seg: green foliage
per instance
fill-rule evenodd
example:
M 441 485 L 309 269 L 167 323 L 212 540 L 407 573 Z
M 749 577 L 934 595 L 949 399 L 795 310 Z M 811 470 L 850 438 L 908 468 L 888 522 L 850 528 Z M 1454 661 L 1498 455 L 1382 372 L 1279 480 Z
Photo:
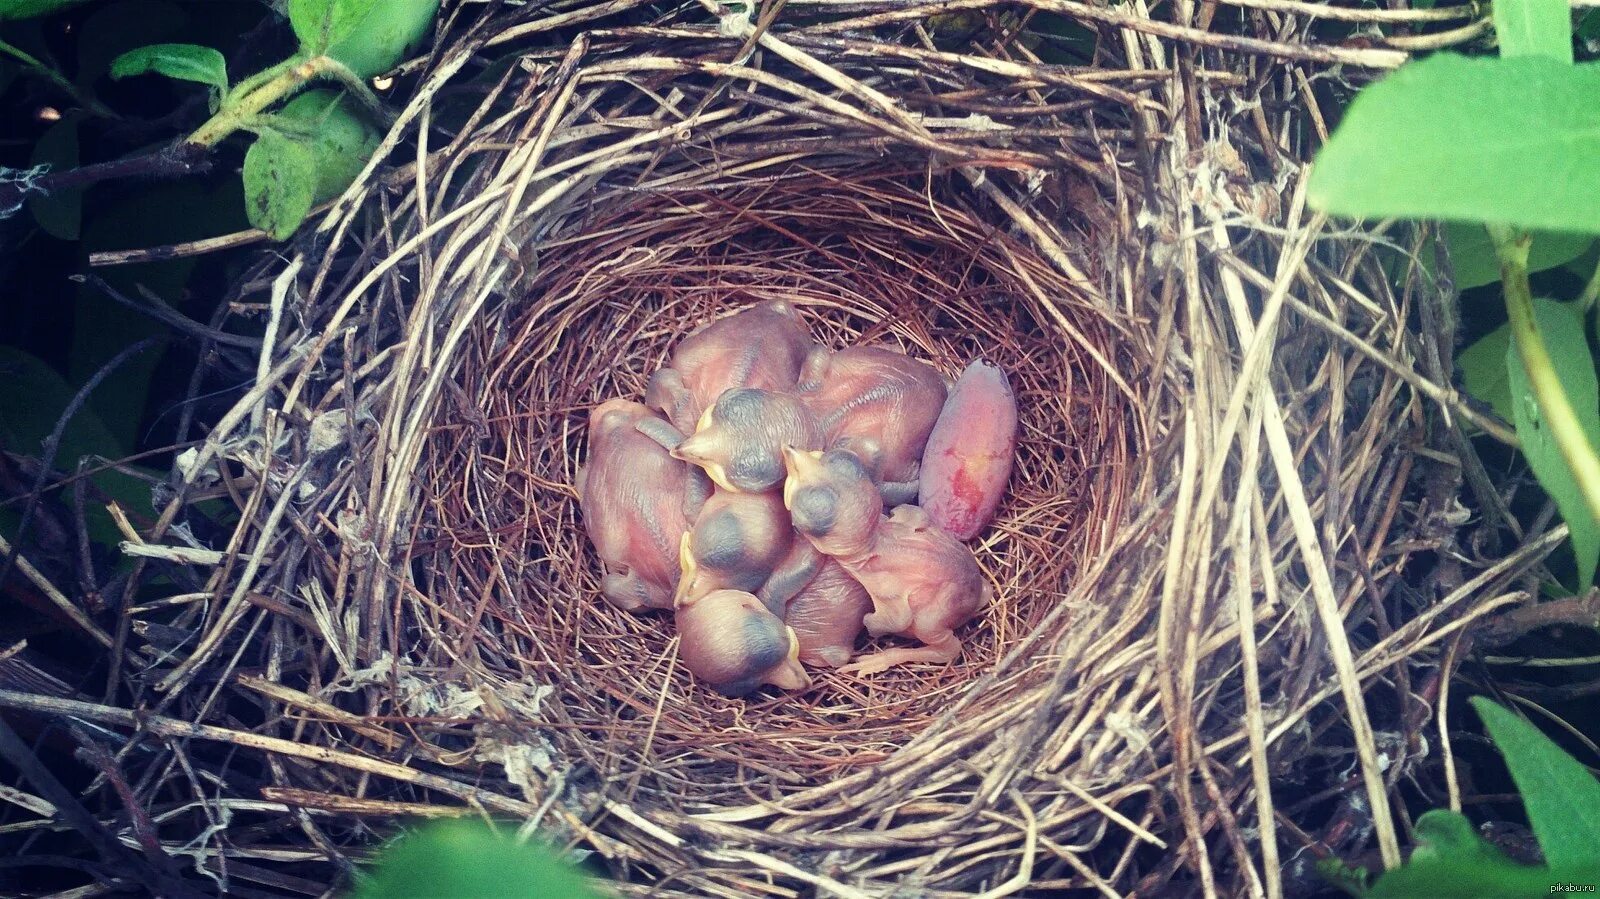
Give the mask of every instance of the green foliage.
M 1535 56 L 1549 58 L 1569 67 L 1574 61 L 1571 39 L 1570 9 L 1567 0 L 1497 0 L 1492 7 L 1493 22 L 1500 45 L 1501 55 L 1505 58 Z
M 379 858 L 374 870 L 357 884 L 354 899 L 405 899 L 422 896 L 490 896 L 514 899 L 600 899 L 601 894 L 587 878 L 539 844 L 520 845 L 499 835 L 483 824 L 467 821 L 453 821 L 431 824 L 391 845 Z
M 295 128 L 312 139 L 317 175 L 313 203 L 319 203 L 339 195 L 355 180 L 380 142 L 380 134 L 356 110 L 356 104 L 345 93 L 329 90 L 315 90 L 303 94 L 290 101 L 273 119 L 274 124 L 283 129 Z
M 1442 52 L 1407 66 L 1361 92 L 1317 160 L 1308 190 L 1311 203 L 1332 213 L 1369 217 L 1392 216 L 1470 221 L 1505 221 L 1532 228 L 1600 233 L 1600 203 L 1576 202 L 1574 198 L 1600 196 L 1600 102 L 1600 64 L 1569 65 L 1541 56 L 1476 60 Z
M 72 6 L 86 2 L 86 0 L 0 0 L 0 20 L 9 19 L 21 19 L 49 15 Z
M 1500 270 L 1491 239 L 1486 229 L 1477 223 L 1447 222 L 1440 228 L 1449 251 L 1456 289 L 1463 290 L 1500 282 Z M 1554 231 L 1535 231 L 1530 251 L 1529 272 L 1538 272 L 1561 266 L 1581 256 L 1596 243 L 1593 235 Z M 1434 274 L 1432 254 L 1425 252 L 1420 257 L 1425 269 Z
M 1511 334 L 1509 323 L 1496 328 L 1459 353 L 1456 362 L 1466 388 L 1471 395 L 1490 405 L 1496 414 L 1506 421 L 1514 421 L 1514 415 L 1507 360 L 1511 347 Z
M 1521 793 L 1546 862 L 1542 867 L 1520 864 L 1480 837 L 1469 820 L 1449 810 L 1431 810 L 1418 818 L 1414 829 L 1418 845 L 1405 865 L 1382 875 L 1370 888 L 1364 886 L 1364 871 L 1335 863 L 1323 869 L 1331 881 L 1352 894 L 1370 899 L 1429 899 L 1470 896 L 1479 899 L 1508 899 L 1551 894 L 1555 885 L 1565 883 L 1593 884 L 1600 880 L 1600 781 L 1534 726 L 1481 696 L 1470 700 L 1502 754 Z
M 1504 56 L 1474 59 L 1443 53 L 1412 63 L 1361 92 L 1317 160 L 1308 189 L 1310 203 L 1329 212 L 1366 217 L 1393 216 L 1483 223 L 1489 235 L 1462 223 L 1446 229 L 1460 288 L 1503 279 L 1507 310 L 1518 327 L 1491 333 L 1461 355 L 1461 365 L 1468 389 L 1513 418 L 1528 463 L 1569 524 L 1581 590 L 1591 585 L 1600 548 L 1600 399 L 1580 316 L 1552 301 L 1534 301 L 1529 295 L 1528 272 L 1556 266 L 1586 253 L 1600 223 L 1600 159 L 1600 64 L 1573 65 L 1570 11 L 1566 0 L 1495 0 L 1493 16 Z M 1563 233 L 1526 237 L 1528 227 Z M 1523 355 L 1533 360 L 1537 377 L 1529 379 Z M 1504 359 L 1504 380 L 1495 370 L 1496 355 Z M 1547 343 L 1548 362 L 1537 350 Z
M 1419 844 L 1406 865 L 1383 875 L 1364 895 L 1370 899 L 1437 899 L 1441 897 L 1473 897 L 1477 899 L 1512 899 L 1549 894 L 1551 885 L 1560 882 L 1591 882 L 1596 871 L 1578 866 L 1533 866 L 1517 863 L 1478 835 L 1470 822 L 1459 813 L 1434 809 L 1417 818 L 1415 829 Z
M 258 141 L 247 151 L 243 172 L 248 214 L 251 223 L 279 240 L 289 237 L 306 217 L 313 205 L 338 195 L 353 182 L 378 144 L 378 133 L 353 110 L 353 103 L 342 94 L 329 90 L 319 90 L 300 95 L 266 121 Z
M 191 44 L 167 43 L 141 47 L 123 54 L 111 62 L 110 73 L 114 80 L 151 72 L 175 79 L 191 81 L 208 85 L 215 89 L 219 98 L 226 94 L 229 83 L 223 54 L 212 48 Z
M 1523 797 L 1530 822 L 1548 864 L 1553 868 L 1582 867 L 1592 874 L 1600 874 L 1600 783 L 1585 767 L 1528 722 L 1483 697 L 1474 697 L 1471 701 L 1499 750 L 1504 754 L 1513 779 Z
M 31 194 L 27 201 L 29 210 L 44 231 L 59 239 L 71 241 L 77 239 L 81 228 L 82 210 L 82 190 L 68 189 L 47 194 Z M 68 115 L 48 128 L 35 143 L 29 165 L 49 164 L 52 171 L 68 170 L 77 166 L 79 161 L 79 124 L 76 115 Z
M 1545 422 L 1514 342 L 1504 361 L 1515 426 L 1523 452 L 1540 483 L 1555 502 L 1569 528 L 1572 545 L 1577 558 L 1579 590 L 1586 590 L 1593 580 L 1596 563 L 1600 556 L 1600 524 L 1594 517 L 1555 436 Z M 1537 298 L 1533 301 L 1535 319 L 1557 374 L 1570 399 L 1591 446 L 1600 446 L 1600 389 L 1585 334 L 1581 311 L 1568 304 Z
M 290 237 L 313 207 L 317 183 L 316 154 L 312 141 L 273 130 L 263 132 L 247 152 L 243 167 L 247 214 L 252 225 L 265 231 L 276 240 Z
M 290 0 L 288 7 L 289 20 L 304 52 L 311 55 L 323 53 L 341 62 L 361 78 L 373 77 L 392 68 L 427 34 L 439 7 L 439 0 Z
M 165 43 L 183 34 L 192 21 L 183 8 L 164 0 L 123 0 L 102 4 L 82 23 L 77 33 L 77 83 L 88 86 L 109 73 L 112 61 L 130 50 L 141 46 Z

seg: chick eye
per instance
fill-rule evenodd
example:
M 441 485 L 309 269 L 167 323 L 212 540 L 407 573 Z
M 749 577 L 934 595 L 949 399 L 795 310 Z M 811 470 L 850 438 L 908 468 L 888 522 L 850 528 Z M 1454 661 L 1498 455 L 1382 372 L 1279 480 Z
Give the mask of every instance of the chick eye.
M 793 521 L 796 527 L 813 534 L 825 534 L 831 530 L 837 518 L 838 496 L 831 488 L 813 486 L 799 489 L 793 495 L 790 508 Z
M 746 446 L 737 448 L 729 461 L 728 470 L 731 478 L 751 484 L 769 484 L 781 481 L 786 473 L 782 459 L 774 456 L 759 446 Z
M 844 450 L 834 450 L 825 454 L 823 461 L 828 470 L 832 473 L 850 480 L 855 480 L 867 477 L 866 469 L 862 461 L 855 453 Z
M 752 388 L 733 388 L 725 391 L 716 402 L 716 412 L 719 417 L 730 423 L 739 423 L 748 421 L 759 415 L 764 402 L 760 392 Z
M 715 514 L 700 522 L 693 533 L 695 555 L 706 566 L 718 569 L 734 568 L 744 562 L 746 546 L 748 539 L 741 521 L 738 516 L 728 510 Z

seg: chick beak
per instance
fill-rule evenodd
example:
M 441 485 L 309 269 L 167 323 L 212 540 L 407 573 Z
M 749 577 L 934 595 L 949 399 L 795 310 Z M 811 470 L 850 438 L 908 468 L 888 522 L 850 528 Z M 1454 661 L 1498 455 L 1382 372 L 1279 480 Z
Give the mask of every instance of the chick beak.
M 809 676 L 801 664 L 798 657 L 799 648 L 797 635 L 791 627 L 785 626 L 789 642 L 789 651 L 785 659 L 767 673 L 763 678 L 764 682 L 786 690 L 799 690 L 807 688 L 812 684 Z
M 782 450 L 788 476 L 785 480 L 783 491 L 783 502 L 786 509 L 792 509 L 793 496 L 800 482 L 813 476 L 822 468 L 820 451 L 803 451 L 791 445 L 785 445 Z
M 670 453 L 673 457 L 699 467 L 704 470 L 714 483 L 726 490 L 737 491 L 728 480 L 724 466 L 712 458 L 717 440 L 714 432 L 710 432 L 702 425 L 693 435 L 685 439 L 674 449 Z
M 681 608 L 688 604 L 685 599 L 693 594 L 694 581 L 698 573 L 698 566 L 691 549 L 691 533 L 685 530 L 680 541 L 679 562 L 681 573 L 678 581 L 673 600 L 674 608 Z

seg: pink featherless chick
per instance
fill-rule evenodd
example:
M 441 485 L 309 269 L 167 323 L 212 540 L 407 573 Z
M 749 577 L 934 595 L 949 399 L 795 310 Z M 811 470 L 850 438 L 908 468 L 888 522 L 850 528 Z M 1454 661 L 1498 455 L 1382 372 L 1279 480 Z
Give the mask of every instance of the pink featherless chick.
M 761 594 L 774 593 L 772 600 L 762 594 L 762 599 L 781 616 L 782 603 L 815 573 L 820 556 L 794 532 L 780 495 L 775 491 L 760 493 L 733 492 L 717 488 L 701 509 L 690 530 L 683 534 L 679 560 L 681 574 L 674 600 L 679 604 L 723 588 Z
M 812 450 L 820 445 L 820 436 L 813 418 L 800 399 L 789 393 L 742 387 L 725 391 L 702 415 L 695 431 L 673 450 L 673 456 L 701 467 L 718 487 L 735 492 L 762 492 L 775 489 L 783 483 L 785 476 L 782 447 L 789 444 Z
M 845 665 L 853 654 L 856 640 L 863 629 L 863 618 L 872 608 L 872 601 L 865 588 L 834 559 L 825 558 L 812 580 L 788 601 L 783 620 L 794 631 L 798 644 L 798 658 L 807 665 L 835 668 Z
M 795 528 L 821 552 L 831 557 L 866 589 L 874 608 L 862 621 L 872 635 L 901 634 L 916 638 L 923 646 L 891 648 L 858 659 L 840 670 L 871 674 L 911 661 L 950 662 L 959 656 L 962 644 L 953 631 L 989 602 L 993 595 L 970 549 L 933 524 L 918 506 L 902 505 L 885 517 L 881 498 L 864 465 L 849 451 L 807 452 L 789 448 L 784 452 L 788 473 L 783 495 Z
M 614 398 L 593 409 L 589 421 L 587 464 L 579 469 L 575 483 L 586 530 L 605 569 L 601 592 L 618 607 L 630 611 L 651 608 L 672 608 L 673 590 L 679 578 L 678 554 L 680 537 L 688 529 L 710 489 L 701 472 L 668 454 L 682 436 L 644 405 Z
M 798 641 L 793 630 L 751 593 L 733 590 L 717 590 L 685 601 L 676 608 L 675 617 L 680 639 L 680 659 L 696 678 L 728 696 L 742 696 L 768 683 L 787 690 L 805 689 L 811 681 L 798 659 Z
M 813 340 L 793 304 L 785 301 L 773 301 L 747 307 L 736 314 L 705 324 L 684 338 L 675 348 L 668 364 L 650 378 L 645 403 L 664 412 L 675 426 L 685 434 L 691 434 L 704 410 L 728 389 L 745 386 L 778 391 L 792 391 Z
M 834 352 L 820 346 L 812 350 L 801 373 L 798 390 L 817 420 L 826 448 L 849 450 L 861 458 L 880 486 L 887 507 L 917 500 L 919 467 L 925 444 L 946 401 L 947 385 L 934 367 L 893 350 L 871 346 L 855 346 Z
M 918 503 L 932 522 L 963 541 L 971 539 L 992 519 L 1005 491 L 1015 456 L 1018 414 L 1015 398 L 1004 373 L 996 365 L 980 359 L 970 364 L 956 382 L 934 427 L 922 456 Z

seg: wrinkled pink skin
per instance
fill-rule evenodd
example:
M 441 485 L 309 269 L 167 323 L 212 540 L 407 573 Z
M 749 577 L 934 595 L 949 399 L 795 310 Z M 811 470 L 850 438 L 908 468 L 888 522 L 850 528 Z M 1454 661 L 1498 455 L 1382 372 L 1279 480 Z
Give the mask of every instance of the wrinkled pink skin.
M 730 696 L 744 695 L 767 683 L 792 690 L 808 687 L 811 681 L 799 662 L 794 632 L 751 593 L 732 590 L 720 590 L 683 602 L 674 613 L 680 640 L 680 659 L 696 678 Z
M 778 493 L 737 493 L 718 488 L 702 507 L 688 534 L 680 558 L 682 574 L 676 593 L 677 602 L 697 598 L 719 589 L 755 592 L 763 587 L 781 563 L 789 556 L 796 537 Z
M 929 365 L 892 350 L 869 346 L 855 346 L 836 352 L 819 347 L 812 351 L 800 375 L 799 390 L 821 428 L 825 447 L 852 450 L 875 474 L 888 506 L 915 501 L 920 456 L 945 402 L 947 389 L 939 373 Z
M 726 390 L 737 387 L 753 387 L 777 391 L 792 391 L 813 340 L 794 306 L 782 300 L 751 306 L 731 316 L 708 323 L 686 337 L 676 346 L 668 365 L 652 376 L 646 394 L 646 404 L 665 412 L 672 423 L 685 434 L 692 434 L 702 413 Z
M 587 463 L 579 472 L 577 486 L 586 530 L 605 569 L 601 591 L 618 607 L 631 611 L 648 608 L 670 608 L 679 573 L 678 557 L 681 536 L 688 528 L 703 496 L 699 473 L 687 464 L 671 457 L 667 449 L 638 428 L 667 424 L 643 405 L 615 398 L 595 408 L 590 415 Z
M 836 561 L 828 558 L 811 582 L 790 600 L 784 616 L 785 623 L 795 632 L 799 646 L 798 658 L 806 664 L 821 667 L 838 668 L 850 660 L 858 636 L 863 628 L 863 618 L 872 608 L 872 602 L 865 588 Z
M 923 647 L 889 649 L 862 657 L 840 669 L 869 675 L 912 661 L 950 662 L 959 656 L 962 643 L 952 632 L 991 600 L 992 594 L 970 549 L 933 524 L 921 508 L 903 504 L 884 517 L 881 497 L 863 469 L 839 462 L 839 453 L 816 454 L 790 450 L 784 454 L 789 474 L 783 495 L 798 531 L 823 553 L 831 556 L 866 589 L 874 608 L 862 621 L 872 635 L 903 634 L 923 642 Z
M 869 675 L 908 662 L 926 661 L 946 664 L 959 656 L 963 645 L 953 632 L 992 600 L 992 593 L 970 549 L 933 524 L 919 507 L 904 504 L 893 510 L 880 526 L 870 552 L 862 557 L 839 560 L 842 566 L 864 586 L 871 597 L 875 609 L 864 617 L 863 624 L 872 635 L 899 634 L 917 639 L 925 645 L 914 648 L 892 648 L 862 657 L 844 668 Z
M 1003 372 L 991 363 L 979 359 L 968 366 L 954 385 L 928 440 L 922 458 L 918 503 L 934 523 L 962 541 L 973 538 L 991 521 L 1001 500 L 1013 465 L 1018 419 L 1016 401 Z

